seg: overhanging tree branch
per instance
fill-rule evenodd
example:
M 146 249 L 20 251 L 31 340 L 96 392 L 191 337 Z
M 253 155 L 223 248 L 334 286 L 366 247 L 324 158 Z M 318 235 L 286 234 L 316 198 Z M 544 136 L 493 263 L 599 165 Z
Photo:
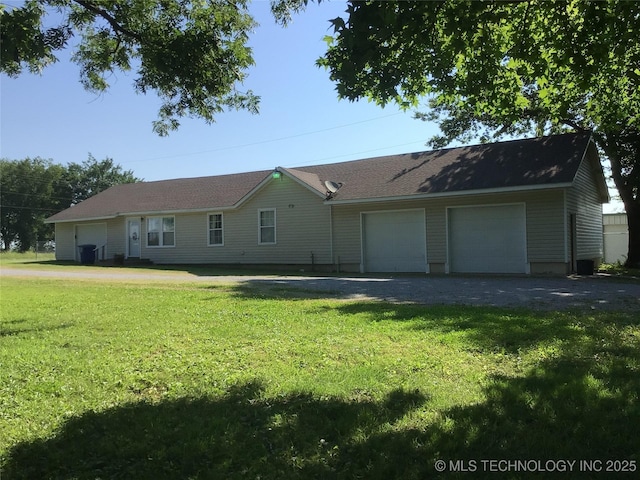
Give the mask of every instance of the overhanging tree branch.
M 106 20 L 110 25 L 114 31 L 114 32 L 119 33 L 132 38 L 139 41 L 142 41 L 142 37 L 138 34 L 129 29 L 124 27 L 111 15 L 106 11 L 94 5 L 90 2 L 83 0 L 74 0 L 77 4 L 90 11 L 98 15 Z
M 179 127 L 179 117 L 190 116 L 213 122 L 215 115 L 227 109 L 245 110 L 256 114 L 260 98 L 249 91 L 245 93 L 237 91 L 237 85 L 245 79 L 254 61 L 248 39 L 257 24 L 248 10 L 248 0 L 164 0 L 160 2 L 147 0 L 32 0 L 8 11 L 0 8 L 1 23 L 0 34 L 0 71 L 14 77 L 20 75 L 25 67 L 39 74 L 44 67 L 56 61 L 55 52 L 65 48 L 70 37 L 78 34 L 79 42 L 73 48 L 71 60 L 80 66 L 80 82 L 89 91 L 102 92 L 109 88 L 106 75 L 115 70 L 130 71 L 132 61 L 136 62 L 136 77 L 133 83 L 136 90 L 142 93 L 154 90 L 163 103 L 153 130 L 162 136 Z M 43 24 L 47 6 L 56 7 L 61 27 L 45 29 Z

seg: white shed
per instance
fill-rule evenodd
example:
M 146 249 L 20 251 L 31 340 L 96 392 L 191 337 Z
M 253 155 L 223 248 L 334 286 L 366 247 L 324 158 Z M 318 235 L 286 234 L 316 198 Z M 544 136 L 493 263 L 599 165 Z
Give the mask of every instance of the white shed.
M 619 262 L 623 263 L 626 259 L 628 252 L 628 241 L 629 237 L 628 230 L 627 217 L 626 213 L 613 213 L 609 214 L 603 214 L 604 260 L 605 263 L 614 263 Z

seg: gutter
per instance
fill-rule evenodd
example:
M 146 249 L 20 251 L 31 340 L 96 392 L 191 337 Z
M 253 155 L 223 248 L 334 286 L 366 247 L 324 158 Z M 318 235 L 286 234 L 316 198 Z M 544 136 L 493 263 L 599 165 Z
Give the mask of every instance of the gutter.
M 463 191 L 432 193 L 418 194 L 384 197 L 359 198 L 355 199 L 340 200 L 328 199 L 324 203 L 335 205 L 353 204 L 379 202 L 417 200 L 440 198 L 479 195 L 535 191 L 567 188 L 572 186 L 574 182 L 565 182 L 552 185 L 547 184 L 545 185 L 521 186 L 486 189 L 480 189 Z

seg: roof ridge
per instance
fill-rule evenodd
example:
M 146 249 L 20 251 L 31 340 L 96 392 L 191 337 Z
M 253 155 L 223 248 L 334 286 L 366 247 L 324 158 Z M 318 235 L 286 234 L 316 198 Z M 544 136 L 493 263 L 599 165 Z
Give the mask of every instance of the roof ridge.
M 165 182 L 188 181 L 210 179 L 214 178 L 229 177 L 235 177 L 245 175 L 249 175 L 264 174 L 265 176 L 272 172 L 272 169 L 262 169 L 260 170 L 253 170 L 242 172 L 221 174 L 219 175 L 208 175 L 192 177 L 184 177 L 168 179 L 152 180 L 148 181 L 136 182 L 134 183 L 141 184 L 139 183 L 148 184 L 155 184 Z
M 317 173 L 313 172 L 309 172 L 294 168 L 279 167 L 277 168 L 293 177 L 297 180 L 302 183 L 309 188 L 317 192 L 322 195 L 326 195 L 326 188 L 324 188 L 323 181 Z M 312 178 L 307 178 L 310 176 Z
M 295 167 L 291 167 L 303 171 L 306 167 L 308 169 L 349 164 L 402 157 L 404 156 L 421 155 L 450 152 L 456 150 L 473 149 L 483 147 L 494 147 L 499 145 L 512 144 L 519 142 L 530 142 L 539 141 L 552 138 L 556 138 L 568 136 L 576 136 L 587 135 L 591 138 L 592 132 L 589 130 L 578 132 L 567 132 L 559 134 L 551 134 L 543 136 L 511 139 L 507 140 L 456 146 L 446 147 L 428 150 L 408 152 L 349 160 L 341 162 L 327 163 Z

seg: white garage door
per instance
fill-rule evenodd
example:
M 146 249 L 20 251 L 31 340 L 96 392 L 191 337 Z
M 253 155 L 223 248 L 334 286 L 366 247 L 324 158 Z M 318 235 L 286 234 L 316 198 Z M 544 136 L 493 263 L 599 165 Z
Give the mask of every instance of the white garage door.
M 496 205 L 492 206 L 453 208 L 448 210 L 449 232 L 449 260 L 451 272 L 478 273 L 526 273 L 526 226 L 524 205 Z
M 87 244 L 93 244 L 100 247 L 106 244 L 107 238 L 107 230 L 105 222 L 96 224 L 76 225 L 76 246 Z M 80 249 L 76 248 L 75 256 L 78 261 L 80 260 Z
M 426 272 L 426 241 L 425 214 L 423 210 L 410 210 L 406 211 L 380 212 L 363 214 L 363 244 L 364 270 L 368 272 Z

